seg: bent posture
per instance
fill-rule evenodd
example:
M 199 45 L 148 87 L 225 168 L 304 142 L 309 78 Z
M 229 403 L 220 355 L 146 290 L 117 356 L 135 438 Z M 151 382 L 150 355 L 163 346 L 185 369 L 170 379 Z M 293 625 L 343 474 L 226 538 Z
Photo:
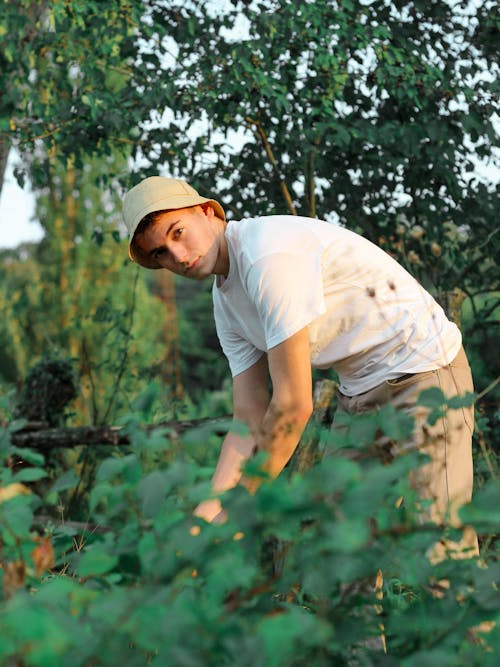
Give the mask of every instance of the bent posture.
M 297 445 L 312 410 L 311 367 L 335 368 L 340 380 L 339 409 L 357 413 L 390 402 L 415 415 L 416 421 L 414 441 L 432 460 L 414 475 L 421 497 L 432 499 L 431 518 L 440 523 L 447 515 L 457 524 L 456 508 L 471 499 L 473 409 L 453 410 L 431 430 L 422 428 L 426 416 L 415 404 L 420 390 L 438 385 L 448 396 L 472 391 L 472 379 L 457 326 L 447 319 L 441 307 L 405 269 L 373 243 L 341 226 L 306 217 L 282 215 L 250 218 L 228 223 L 220 203 L 203 197 L 182 180 L 151 176 L 130 190 L 124 200 L 124 216 L 130 235 L 129 255 L 136 262 L 149 269 L 165 269 L 198 281 L 215 275 L 213 287 L 214 314 L 218 336 L 233 377 L 234 417 L 249 425 L 248 437 L 229 432 L 224 441 L 213 479 L 213 491 L 220 492 L 243 482 L 252 492 L 258 482 L 242 479 L 241 466 L 256 450 L 268 452 L 266 471 L 273 478 L 281 472 Z M 208 521 L 220 520 L 222 511 L 218 499 L 203 502 L 195 512 Z M 477 551 L 476 536 L 470 531 L 462 545 Z

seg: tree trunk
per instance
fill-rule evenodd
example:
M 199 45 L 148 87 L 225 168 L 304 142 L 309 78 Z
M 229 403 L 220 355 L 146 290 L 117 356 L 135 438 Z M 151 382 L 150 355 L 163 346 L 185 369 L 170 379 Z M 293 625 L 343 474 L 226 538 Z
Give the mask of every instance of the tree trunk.
M 174 275 L 168 271 L 156 271 L 154 277 L 158 286 L 158 290 L 166 309 L 165 340 L 166 356 L 162 374 L 165 382 L 170 389 L 172 397 L 178 401 L 182 401 L 183 395 L 179 347 L 178 317 L 176 304 Z
M 320 426 L 327 424 L 328 411 L 336 392 L 338 384 L 331 380 L 325 379 L 315 384 L 313 399 L 313 413 L 290 462 L 287 466 L 290 475 L 295 472 L 302 473 L 309 469 L 321 459 L 323 453 L 320 446 Z M 270 535 L 262 549 L 262 559 L 264 568 L 268 568 L 269 574 L 274 578 L 279 577 L 282 572 L 289 544 Z M 295 594 L 293 590 L 283 598 L 289 601 L 295 598 Z
M 325 422 L 329 408 L 335 395 L 337 384 L 331 380 L 325 379 L 316 383 L 314 390 L 313 401 L 313 413 L 290 462 L 287 467 L 290 473 L 297 472 L 301 473 L 306 471 L 321 459 L 322 455 L 319 439 L 319 429 Z

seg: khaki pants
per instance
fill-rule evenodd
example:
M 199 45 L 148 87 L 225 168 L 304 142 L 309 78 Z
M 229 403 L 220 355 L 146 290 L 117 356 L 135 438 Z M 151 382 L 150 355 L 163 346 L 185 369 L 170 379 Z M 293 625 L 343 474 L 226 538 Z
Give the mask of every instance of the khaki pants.
M 413 416 L 415 421 L 414 433 L 410 442 L 401 444 L 393 454 L 403 453 L 407 447 L 415 448 L 429 456 L 431 460 L 412 474 L 412 482 L 422 499 L 432 499 L 432 504 L 423 517 L 439 524 L 446 522 L 459 527 L 458 508 L 471 500 L 473 483 L 472 444 L 472 433 L 474 426 L 474 406 L 447 411 L 446 417 L 440 419 L 433 425 L 426 424 L 428 409 L 415 403 L 422 390 L 432 387 L 439 387 L 447 398 L 473 391 L 472 375 L 463 347 L 454 360 L 447 366 L 431 371 L 411 375 L 382 383 L 373 389 L 357 396 L 347 397 L 339 393 L 336 418 L 343 411 L 353 414 L 375 410 L 379 406 L 389 403 Z M 465 527 L 461 542 L 441 542 L 435 546 L 429 556 L 434 563 L 449 555 L 456 558 L 479 555 L 477 537 L 472 527 Z M 337 428 L 335 417 L 332 428 Z

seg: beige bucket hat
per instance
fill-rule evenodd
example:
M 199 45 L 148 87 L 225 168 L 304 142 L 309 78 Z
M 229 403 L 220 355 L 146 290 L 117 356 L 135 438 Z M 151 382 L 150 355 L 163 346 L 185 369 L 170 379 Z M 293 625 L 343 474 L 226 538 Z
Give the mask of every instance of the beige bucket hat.
M 135 233 L 140 222 L 147 214 L 157 211 L 184 208 L 206 203 L 211 204 L 214 209 L 216 216 L 225 221 L 225 214 L 221 205 L 216 200 L 201 197 L 196 190 L 183 180 L 158 176 L 152 176 L 142 181 L 127 192 L 123 200 L 123 216 L 129 235 L 129 255 L 132 260 L 147 268 L 156 269 L 162 268 L 154 259 L 145 256 L 134 241 Z

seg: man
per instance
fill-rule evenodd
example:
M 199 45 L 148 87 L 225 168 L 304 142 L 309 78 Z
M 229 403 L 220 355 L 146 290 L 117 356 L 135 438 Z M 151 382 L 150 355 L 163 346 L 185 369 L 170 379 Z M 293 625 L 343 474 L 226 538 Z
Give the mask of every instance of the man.
M 382 250 L 364 238 L 340 226 L 308 218 L 284 215 L 252 218 L 227 223 L 223 209 L 217 201 L 202 197 L 183 180 L 150 176 L 126 193 L 123 206 L 124 217 L 130 235 L 129 254 L 134 261 L 149 269 L 165 269 L 198 281 L 214 275 L 213 298 L 217 332 L 233 376 L 234 417 L 249 426 L 249 436 L 229 433 L 224 440 L 212 482 L 215 494 L 241 483 L 253 492 L 259 482 L 242 478 L 241 466 L 256 450 L 268 453 L 265 472 L 272 477 L 277 476 L 290 458 L 312 412 L 311 367 L 335 368 L 340 378 L 339 409 L 354 413 L 372 409 L 389 401 L 413 414 L 417 422 L 413 442 L 432 458 L 414 477 L 421 496 L 433 500 L 430 517 L 440 523 L 447 515 L 458 524 L 457 508 L 470 500 L 472 489 L 471 441 L 473 425 L 473 408 L 451 411 L 433 427 L 425 426 L 425 411 L 415 405 L 420 390 L 437 385 L 448 396 L 472 391 L 472 379 L 457 326 L 447 319 L 442 309 L 408 272 Z M 209 521 L 222 521 L 223 512 L 218 498 L 201 503 L 195 513 Z M 461 545 L 477 551 L 476 537 L 471 530 Z

